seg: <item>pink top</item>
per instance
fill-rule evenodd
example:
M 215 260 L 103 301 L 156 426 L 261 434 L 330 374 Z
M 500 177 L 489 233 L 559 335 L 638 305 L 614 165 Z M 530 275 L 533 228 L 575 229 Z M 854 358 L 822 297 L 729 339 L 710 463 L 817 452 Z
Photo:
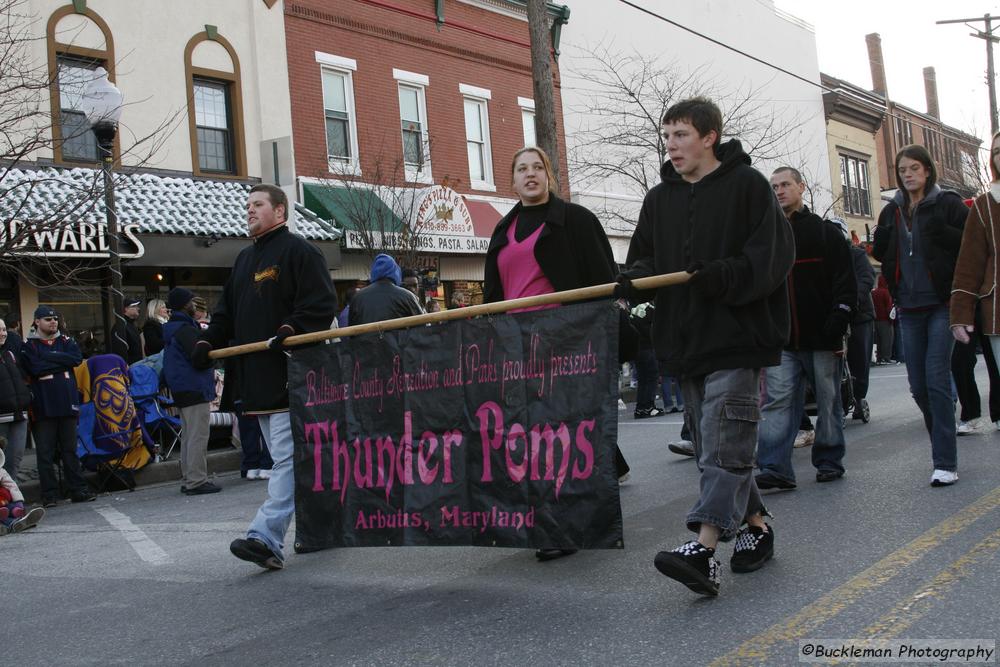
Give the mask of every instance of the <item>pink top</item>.
M 499 251 L 497 260 L 504 300 L 548 294 L 554 292 L 554 288 L 543 272 L 534 255 L 534 249 L 544 225 L 540 225 L 534 232 L 522 241 L 516 241 L 515 231 L 518 220 L 514 218 L 507 231 L 508 244 Z M 559 303 L 512 310 L 508 312 L 523 312 L 558 307 Z

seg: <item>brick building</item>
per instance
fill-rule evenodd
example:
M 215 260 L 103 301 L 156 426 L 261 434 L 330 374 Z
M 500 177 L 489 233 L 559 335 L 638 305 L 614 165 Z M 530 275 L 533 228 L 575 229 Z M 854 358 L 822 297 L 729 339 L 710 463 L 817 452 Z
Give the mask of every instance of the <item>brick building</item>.
M 528 29 L 524 3 L 513 0 L 342 0 L 332 3 L 317 0 L 288 0 L 284 8 L 295 161 L 301 199 L 305 206 L 345 228 L 343 266 L 332 273 L 340 291 L 367 277 L 371 257 L 380 250 L 395 256 L 405 268 L 423 269 L 438 277 L 443 287 L 432 294 L 449 303 L 452 291 L 467 291 L 476 302 L 488 239 L 497 221 L 516 203 L 508 164 L 515 150 L 534 143 L 534 110 Z M 561 6 L 549 5 L 554 45 L 568 14 Z M 558 68 L 553 60 L 559 135 L 562 131 Z M 562 141 L 559 159 L 561 173 L 568 173 Z
M 927 112 L 923 113 L 892 101 L 889 96 L 880 37 L 877 32 L 866 36 L 869 60 L 872 76 L 872 91 L 886 100 L 886 117 L 876 135 L 876 142 L 879 152 L 879 183 L 881 191 L 896 190 L 897 184 L 894 169 L 894 158 L 899 149 L 908 144 L 915 143 L 927 147 L 938 167 L 939 183 L 944 188 L 953 189 L 964 197 L 973 197 L 984 189 L 979 158 L 981 139 L 943 123 L 940 117 L 935 69 L 931 66 L 923 69 L 926 96 Z

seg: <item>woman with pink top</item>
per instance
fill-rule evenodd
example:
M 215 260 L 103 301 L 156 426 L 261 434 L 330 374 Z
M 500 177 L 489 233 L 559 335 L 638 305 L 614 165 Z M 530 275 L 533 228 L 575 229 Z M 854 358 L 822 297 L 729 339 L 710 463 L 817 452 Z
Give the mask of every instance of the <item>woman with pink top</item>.
M 602 225 L 594 214 L 586 208 L 560 199 L 554 192 L 555 182 L 549 157 L 541 148 L 525 147 L 516 152 L 512 161 L 513 188 L 521 201 L 498 223 L 493 233 L 486 256 L 484 298 L 486 303 L 532 296 L 614 282 L 617 271 L 611 248 Z M 576 550 L 542 549 L 535 552 L 538 560 L 548 560 L 571 554 Z M 620 450 L 615 448 L 615 464 L 620 483 L 627 477 L 629 468 Z M 554 304 L 535 307 L 530 310 L 559 307 Z

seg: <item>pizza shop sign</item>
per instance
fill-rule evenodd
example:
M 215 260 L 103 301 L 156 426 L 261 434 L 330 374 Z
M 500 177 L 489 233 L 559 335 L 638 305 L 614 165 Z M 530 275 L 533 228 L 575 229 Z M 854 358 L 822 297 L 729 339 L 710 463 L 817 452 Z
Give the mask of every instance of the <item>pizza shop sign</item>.
M 0 230 L 0 247 L 13 254 L 28 256 L 76 258 L 106 258 L 111 256 L 106 223 L 73 222 L 60 225 L 48 223 L 35 224 L 12 220 Z M 144 246 L 138 237 L 139 225 L 124 225 L 121 230 L 119 241 L 119 254 L 122 259 L 134 259 L 144 256 Z
M 412 231 L 422 234 L 431 234 L 449 236 L 475 236 L 472 218 L 463 198 L 451 188 L 435 186 L 426 189 L 420 194 L 415 208 L 416 212 L 410 222 Z

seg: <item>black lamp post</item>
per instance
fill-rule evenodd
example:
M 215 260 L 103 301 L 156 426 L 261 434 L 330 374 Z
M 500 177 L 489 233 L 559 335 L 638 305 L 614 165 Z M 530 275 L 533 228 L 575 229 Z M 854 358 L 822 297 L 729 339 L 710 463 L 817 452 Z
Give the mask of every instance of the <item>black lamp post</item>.
M 123 93 L 108 80 L 107 71 L 103 68 L 97 68 L 81 102 L 96 138 L 101 159 L 109 251 L 109 263 L 106 271 L 111 274 L 104 280 L 102 299 L 106 352 L 112 353 L 112 332 L 116 316 L 124 323 L 123 306 L 122 278 L 113 171 L 113 146 L 122 109 Z

